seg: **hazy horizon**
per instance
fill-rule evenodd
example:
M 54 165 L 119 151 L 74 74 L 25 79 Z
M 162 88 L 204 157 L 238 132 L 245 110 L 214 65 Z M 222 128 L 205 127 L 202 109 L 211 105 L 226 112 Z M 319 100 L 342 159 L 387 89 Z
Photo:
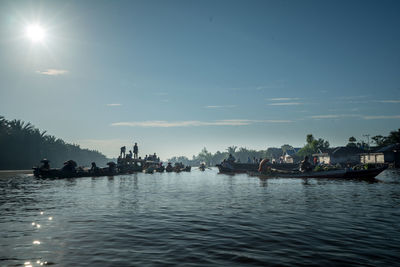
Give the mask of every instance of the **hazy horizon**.
M 366 141 L 365 135 L 386 135 L 400 127 L 400 32 L 400 2 L 396 1 L 308 1 L 30 1 L 0 1 L 0 71 L 1 75 L 0 112 L 6 119 L 21 119 L 66 141 L 99 151 L 110 157 L 118 156 L 120 146 L 131 148 L 137 141 L 140 155 L 156 153 L 164 160 L 173 156 L 192 156 L 200 152 L 203 147 L 214 153 L 233 145 L 257 150 L 289 144 L 296 147 L 304 146 L 307 133 L 328 140 L 332 146 L 346 145 L 350 136 Z

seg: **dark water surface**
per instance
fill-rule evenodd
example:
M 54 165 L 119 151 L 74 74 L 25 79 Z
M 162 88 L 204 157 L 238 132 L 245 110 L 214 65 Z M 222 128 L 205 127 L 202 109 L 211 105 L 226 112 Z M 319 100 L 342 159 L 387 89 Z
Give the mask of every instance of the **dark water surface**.
M 37 266 L 41 264 L 98 266 L 191 265 L 210 265 L 317 266 L 400 266 L 400 172 L 385 170 L 375 182 L 337 180 L 295 179 L 277 179 L 263 180 L 245 175 L 232 176 L 217 174 L 217 170 L 202 172 L 194 170 L 190 173 L 135 174 L 126 176 L 49 180 L 39 180 L 27 174 L 3 176 L 0 180 L 0 266 Z

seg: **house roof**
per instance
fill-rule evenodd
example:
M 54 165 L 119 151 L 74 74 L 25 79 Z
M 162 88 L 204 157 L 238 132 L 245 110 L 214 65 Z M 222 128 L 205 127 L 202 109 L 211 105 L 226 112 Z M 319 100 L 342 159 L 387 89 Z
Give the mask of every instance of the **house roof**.
M 333 155 L 331 156 L 338 157 L 343 156 L 354 155 L 359 154 L 364 152 L 366 151 L 362 149 L 357 147 L 349 147 L 345 146 L 347 147 L 338 147 L 333 150 L 331 154 Z
M 329 148 L 320 150 L 320 153 L 313 154 L 313 156 L 327 156 L 329 155 L 335 157 L 339 157 L 344 156 L 360 154 L 366 151 L 357 147 L 337 147 L 335 148 Z
M 290 156 L 294 156 L 301 148 L 294 148 L 286 151 L 286 154 Z
M 390 152 L 394 150 L 400 150 L 400 143 L 396 143 L 398 144 L 393 144 L 383 147 L 376 151 L 377 152 L 379 153 Z

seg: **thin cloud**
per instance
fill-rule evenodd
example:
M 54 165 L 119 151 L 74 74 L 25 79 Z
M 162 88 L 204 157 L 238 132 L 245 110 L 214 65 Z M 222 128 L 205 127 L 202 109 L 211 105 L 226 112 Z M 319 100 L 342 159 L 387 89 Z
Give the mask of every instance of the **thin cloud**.
M 338 118 L 341 116 L 339 115 L 313 115 L 315 116 L 310 116 L 310 118 L 315 119 L 327 119 Z
M 153 94 L 153 95 L 160 96 L 165 96 L 169 94 L 166 92 L 156 92 L 154 93 Z
M 205 108 L 210 109 L 218 109 L 229 108 L 233 108 L 237 106 L 235 105 L 207 105 L 209 106 L 205 106 Z
M 383 115 L 381 116 L 364 116 L 363 118 L 366 120 L 383 119 L 400 119 L 400 115 Z
M 381 100 L 379 101 L 376 102 L 385 103 L 400 103 L 400 100 Z
M 111 126 L 117 126 L 140 127 L 158 127 L 162 128 L 177 127 L 189 127 L 212 126 L 243 126 L 250 125 L 256 123 L 289 123 L 293 121 L 287 120 L 257 120 L 235 119 L 229 120 L 205 121 L 199 121 L 195 120 L 191 121 L 153 121 L 131 122 L 120 122 L 112 123 Z
M 258 86 L 257 85 L 256 90 L 262 90 L 277 89 L 281 89 L 285 87 L 285 80 L 278 80 L 273 82 L 272 82 L 265 85 Z
M 275 101 L 291 101 L 298 100 L 301 98 L 269 98 L 266 100 Z
M 70 71 L 59 69 L 46 69 L 48 70 L 40 71 L 36 71 L 36 73 L 44 75 L 55 76 L 68 74 L 69 72 Z
M 300 105 L 303 103 L 297 102 L 278 102 L 274 103 L 271 103 L 267 105 L 276 106 L 289 106 L 296 105 Z
M 106 104 L 106 106 L 122 106 L 122 104 L 118 103 L 109 103 L 111 104 Z
M 309 117 L 309 118 L 316 119 L 331 119 L 344 118 L 348 118 L 361 117 L 360 115 L 354 114 L 327 114 L 325 115 L 314 115 Z

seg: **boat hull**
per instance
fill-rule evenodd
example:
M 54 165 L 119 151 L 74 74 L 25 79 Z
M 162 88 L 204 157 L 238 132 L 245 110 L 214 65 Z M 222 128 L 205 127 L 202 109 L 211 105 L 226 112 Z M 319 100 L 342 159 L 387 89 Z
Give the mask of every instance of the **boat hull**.
M 231 173 L 229 174 L 237 173 L 258 172 L 259 164 L 255 163 L 246 163 L 228 162 L 224 162 L 220 164 L 215 165 L 218 167 L 220 173 Z M 296 168 L 298 168 L 298 164 L 288 163 L 277 164 L 267 163 L 267 166 L 271 166 L 270 167 L 275 169 L 280 170 L 290 171 Z
M 387 168 L 387 165 L 382 167 L 365 170 L 336 170 L 316 172 L 298 173 L 292 173 L 274 172 L 262 174 L 257 172 L 249 172 L 248 174 L 252 176 L 257 176 L 261 178 L 329 178 L 352 179 L 373 179 L 377 176 Z
M 40 178 L 73 178 L 90 177 L 111 176 L 119 174 L 115 171 L 111 171 L 107 169 L 100 169 L 93 172 L 87 171 L 64 171 L 60 169 L 40 170 L 42 169 L 37 168 L 33 168 L 33 173 L 35 177 Z

